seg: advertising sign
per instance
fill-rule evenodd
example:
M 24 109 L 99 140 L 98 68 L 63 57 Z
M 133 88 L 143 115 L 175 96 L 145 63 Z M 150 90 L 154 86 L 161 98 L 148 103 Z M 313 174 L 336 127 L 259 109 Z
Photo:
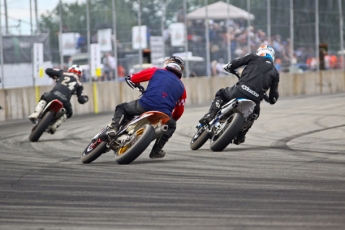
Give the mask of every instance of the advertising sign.
M 69 56 L 77 53 L 77 41 L 79 37 L 79 33 L 61 33 L 59 37 L 59 41 L 62 47 L 61 48 L 62 54 L 65 56 Z
M 171 38 L 171 46 L 175 46 L 173 47 L 180 46 L 184 46 L 185 38 L 185 27 L 183 23 L 172 23 L 169 28 L 170 28 Z
M 98 43 L 100 46 L 100 50 L 106 52 L 112 51 L 111 31 L 111 30 L 112 29 L 102 29 L 97 31 Z
M 132 27 L 132 48 L 135 49 L 146 49 L 147 47 L 147 26 L 143 25 L 145 26 L 136 26 Z

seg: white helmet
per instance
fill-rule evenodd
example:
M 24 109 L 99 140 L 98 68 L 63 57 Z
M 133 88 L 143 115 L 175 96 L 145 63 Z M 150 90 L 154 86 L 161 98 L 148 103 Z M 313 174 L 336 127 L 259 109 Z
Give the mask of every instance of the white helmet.
M 263 45 L 259 47 L 256 53 L 256 55 L 270 58 L 270 60 L 271 58 L 273 62 L 275 58 L 275 52 L 273 48 L 271 46 L 267 45 Z
M 172 71 L 177 74 L 180 79 L 184 70 L 184 63 L 183 59 L 177 56 L 171 56 L 167 59 L 166 59 L 163 65 L 163 68 L 167 69 L 171 71 Z

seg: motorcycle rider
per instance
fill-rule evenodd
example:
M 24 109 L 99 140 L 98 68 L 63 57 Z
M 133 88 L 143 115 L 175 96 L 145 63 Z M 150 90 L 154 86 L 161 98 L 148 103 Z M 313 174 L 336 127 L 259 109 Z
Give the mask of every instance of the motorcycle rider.
M 271 104 L 275 104 L 279 96 L 278 90 L 279 78 L 279 73 L 274 65 L 275 51 L 271 46 L 263 45 L 258 48 L 256 54 L 249 54 L 241 58 L 235 59 L 224 66 L 224 70 L 230 73 L 237 74 L 236 69 L 242 66 L 247 65 L 243 70 L 238 82 L 233 86 L 220 89 L 216 94 L 208 112 L 198 121 L 202 124 L 205 125 L 212 121 L 220 107 L 234 98 L 245 98 L 254 101 L 256 105 L 253 113 L 257 115 L 256 120 L 259 116 L 260 112 L 260 102 L 264 99 Z M 243 143 L 245 140 L 245 135 L 254 123 L 254 120 L 247 129 L 241 131 L 234 139 L 233 143 L 237 145 Z M 269 97 L 265 94 L 269 88 Z
M 52 90 L 43 94 L 40 99 L 33 113 L 28 117 L 34 124 L 38 117 L 48 103 L 53 100 L 57 99 L 61 101 L 66 111 L 66 114 L 64 114 L 51 126 L 50 133 L 53 134 L 57 131 L 56 130 L 66 119 L 71 117 L 73 113 L 72 106 L 70 100 L 73 94 L 76 94 L 78 98 L 78 103 L 83 104 L 88 101 L 88 95 L 82 95 L 83 87 L 80 81 L 82 74 L 82 69 L 77 65 L 73 65 L 66 71 L 59 69 L 46 68 L 45 72 L 47 75 L 56 81 L 56 83 Z
M 139 99 L 127 103 L 127 102 L 117 105 L 110 125 L 111 129 L 100 137 L 102 141 L 106 142 L 115 137 L 121 122 L 135 115 L 139 115 L 147 111 L 153 110 L 162 112 L 170 116 L 170 119 L 167 123 L 168 129 L 161 137 L 157 139 L 153 147 L 149 156 L 151 158 L 163 158 L 166 152 L 162 150 L 168 139 L 172 136 L 176 129 L 176 122 L 182 115 L 184 111 L 184 106 L 186 98 L 186 91 L 181 79 L 184 68 L 184 62 L 179 56 L 170 56 L 164 63 L 163 68 L 158 68 L 154 67 L 146 69 L 127 77 L 129 81 L 135 85 L 148 80 L 148 87 Z

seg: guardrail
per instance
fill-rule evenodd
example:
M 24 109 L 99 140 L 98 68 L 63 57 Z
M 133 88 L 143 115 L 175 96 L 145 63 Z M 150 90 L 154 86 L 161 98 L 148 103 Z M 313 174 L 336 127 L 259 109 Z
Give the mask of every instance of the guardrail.
M 345 92 L 345 71 L 339 70 L 328 70 L 328 71 L 297 73 L 292 74 L 288 73 L 281 73 L 280 78 L 279 89 L 280 97 L 285 97 L 305 95 L 326 94 L 341 92 Z M 104 112 L 112 112 L 119 103 L 136 99 L 141 94 L 137 91 L 132 89 L 124 82 L 96 82 L 92 83 L 84 83 L 84 93 L 89 95 L 89 102 L 83 105 L 79 104 L 76 97 L 74 95 L 71 101 L 73 108 L 74 115 Z M 28 115 L 32 113 L 42 93 L 51 90 L 53 86 L 38 86 L 34 87 L 29 87 L 9 89 L 0 89 L 0 121 L 4 121 L 18 119 L 26 119 Z M 233 76 L 227 76 L 223 77 L 206 77 L 184 78 L 182 79 L 187 91 L 187 98 L 186 105 L 205 105 L 210 104 L 213 99 L 215 94 L 220 88 L 233 85 L 237 82 L 237 78 Z

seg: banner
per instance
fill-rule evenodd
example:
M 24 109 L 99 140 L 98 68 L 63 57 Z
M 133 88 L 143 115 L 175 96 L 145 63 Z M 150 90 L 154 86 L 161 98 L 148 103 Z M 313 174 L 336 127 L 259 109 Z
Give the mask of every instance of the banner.
M 59 41 L 62 47 L 61 51 L 63 56 L 70 56 L 77 53 L 77 41 L 79 37 L 79 33 L 61 33 L 59 37 Z
M 147 47 L 147 26 L 135 26 L 133 27 L 132 28 L 132 48 L 135 49 L 146 49 Z
M 97 31 L 98 44 L 100 45 L 100 50 L 106 52 L 112 51 L 111 29 L 102 29 Z
M 43 51 L 44 53 L 44 61 L 51 61 L 51 56 L 52 56 L 49 43 L 49 34 L 41 34 L 39 35 L 31 35 L 7 35 L 2 37 L 3 47 L 3 52 L 4 64 L 32 63 L 33 53 L 32 49 L 34 43 L 42 43 L 44 47 Z
M 170 29 L 171 37 L 171 46 L 175 46 L 173 47 L 180 46 L 184 46 L 185 38 L 185 27 L 183 23 L 172 23 L 169 28 Z
M 150 40 L 151 56 L 151 61 L 152 65 L 157 67 L 161 67 L 162 63 L 157 60 L 164 58 L 165 57 L 164 46 L 164 40 L 162 36 L 150 36 Z
M 33 73 L 35 78 L 36 78 L 40 77 L 41 79 L 44 75 L 44 71 L 43 64 L 44 63 L 43 56 L 43 44 L 41 43 L 34 43 L 33 46 Z

